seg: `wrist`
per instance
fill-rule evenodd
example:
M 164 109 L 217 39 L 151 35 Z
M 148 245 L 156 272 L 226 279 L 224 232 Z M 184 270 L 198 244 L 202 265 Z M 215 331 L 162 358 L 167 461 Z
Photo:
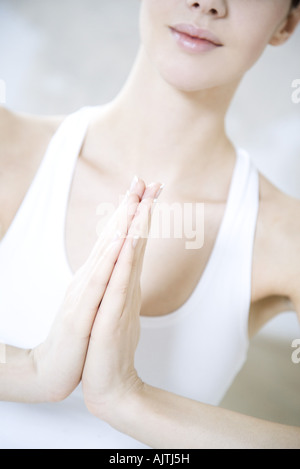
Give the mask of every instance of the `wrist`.
M 48 395 L 47 391 L 42 384 L 39 373 L 39 368 L 35 353 L 36 349 L 32 349 L 24 351 L 24 358 L 23 365 L 21 361 L 19 366 L 23 366 L 24 371 L 26 374 L 26 379 L 24 382 L 28 394 L 28 398 L 25 402 L 39 403 L 50 402 L 51 400 Z
M 146 385 L 143 382 L 138 376 L 134 376 L 129 380 L 118 387 L 118 389 L 113 390 L 106 394 L 102 394 L 98 393 L 97 396 L 87 396 L 84 391 L 85 399 L 85 404 L 91 414 L 104 421 L 114 428 L 120 431 L 123 431 L 123 426 L 128 420 L 135 407 L 142 397 Z
M 71 387 L 66 385 L 63 379 L 59 378 L 62 374 L 58 368 L 52 365 L 55 363 L 55 355 L 52 356 L 51 351 L 49 351 L 47 346 L 44 343 L 31 351 L 30 355 L 32 374 L 32 381 L 35 392 L 34 396 L 35 402 L 46 403 L 57 403 L 66 399 L 71 392 L 76 386 Z
M 0 398 L 5 401 L 30 403 L 39 402 L 42 400 L 38 392 L 37 377 L 32 352 L 31 350 L 20 349 L 10 346 L 6 346 L 6 358 L 5 363 L 0 366 Z

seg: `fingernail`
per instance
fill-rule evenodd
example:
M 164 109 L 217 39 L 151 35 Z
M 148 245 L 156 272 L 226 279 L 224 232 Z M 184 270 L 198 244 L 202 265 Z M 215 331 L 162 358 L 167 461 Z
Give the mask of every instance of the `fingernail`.
M 138 176 L 136 174 L 131 184 L 129 192 L 131 193 L 135 188 L 139 180 Z
M 137 245 L 140 238 L 140 237 L 139 235 L 135 235 L 133 238 L 132 245 L 133 249 L 135 249 Z
M 120 240 L 122 236 L 121 230 L 120 232 L 119 230 L 117 231 L 116 232 L 112 240 L 112 243 L 114 243 Z
M 124 201 L 122 202 L 127 203 L 130 195 L 130 191 L 128 190 L 125 195 L 124 200 Z
M 165 186 L 165 184 L 162 184 L 158 190 L 155 196 L 154 201 L 156 203 L 163 190 Z

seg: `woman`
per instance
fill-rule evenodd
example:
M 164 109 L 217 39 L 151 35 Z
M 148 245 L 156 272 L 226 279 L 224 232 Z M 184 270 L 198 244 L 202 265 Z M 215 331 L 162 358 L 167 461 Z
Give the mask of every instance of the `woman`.
M 21 117 L 2 111 L 3 133 L 8 141 L 1 143 L 1 168 L 5 175 L 1 184 L 1 221 L 3 238 L 0 247 L 0 300 L 1 340 L 5 345 L 5 361 L 0 370 L 1 413 L 8 423 L 1 431 L 1 445 L 8 447 L 82 447 L 123 448 L 156 447 L 300 447 L 299 429 L 272 424 L 219 409 L 217 405 L 245 361 L 249 340 L 270 318 L 292 307 L 300 314 L 299 276 L 299 202 L 284 195 L 259 174 L 246 153 L 235 148 L 226 135 L 224 121 L 229 105 L 243 76 L 262 54 L 267 44 L 279 45 L 286 41 L 297 26 L 300 16 L 299 1 L 207 0 L 200 2 L 181 0 L 141 0 L 141 48 L 129 79 L 122 91 L 112 103 L 100 109 L 86 108 L 60 122 Z M 163 181 L 166 185 L 159 201 L 169 204 L 192 205 L 205 203 L 204 227 L 205 241 L 201 249 L 186 249 L 186 239 L 149 239 L 145 256 L 146 238 L 152 203 L 160 194 L 162 187 L 159 182 L 146 187 L 144 181 Z M 95 236 L 99 201 L 116 204 L 133 173 L 141 177 L 134 179 L 129 193 L 106 226 L 98 225 L 99 240 Z M 85 405 L 96 418 L 88 415 L 78 385 L 81 381 Z M 139 334 L 139 312 L 141 316 L 141 339 L 135 356 Z M 19 142 L 16 149 L 10 146 L 13 140 Z M 19 156 L 20 140 L 25 151 Z M 33 408 L 30 403 L 44 403 Z

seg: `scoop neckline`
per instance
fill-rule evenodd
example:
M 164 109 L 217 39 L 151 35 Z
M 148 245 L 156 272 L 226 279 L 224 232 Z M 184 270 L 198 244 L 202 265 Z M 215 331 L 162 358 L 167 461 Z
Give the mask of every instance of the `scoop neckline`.
M 235 189 L 237 182 L 237 177 L 239 164 L 243 156 L 241 149 L 236 149 L 236 159 L 232 175 L 225 209 L 219 229 L 211 253 L 200 278 L 191 294 L 185 302 L 177 309 L 167 314 L 159 316 L 140 316 L 142 326 L 147 327 L 166 326 L 183 318 L 190 314 L 193 308 L 188 307 L 195 302 L 195 299 L 202 297 L 217 264 L 214 260 L 216 256 L 222 256 L 222 251 L 220 248 L 221 243 L 223 244 L 227 232 L 229 235 L 230 231 L 226 228 L 229 225 L 232 205 L 234 201 Z
M 235 147 L 235 156 L 236 158 L 230 182 L 226 205 L 222 219 L 211 253 L 199 280 L 191 294 L 185 302 L 177 309 L 167 314 L 159 316 L 140 316 L 141 321 L 141 325 L 146 327 L 158 325 L 163 325 L 171 323 L 188 314 L 191 309 L 189 305 L 194 302 L 194 299 L 202 294 L 213 271 L 214 259 L 220 250 L 219 246 L 221 242 L 226 234 L 226 228 L 228 224 L 234 197 L 239 163 L 244 155 L 241 149 Z M 4 236 L 0 241 L 0 253 L 11 236 L 16 225 L 19 215 L 22 210 L 31 191 L 31 187 L 34 183 L 42 169 L 45 163 L 46 155 L 45 155 L 32 182 L 10 226 Z M 68 258 L 66 242 L 66 223 L 69 206 L 69 202 L 66 202 L 63 217 L 63 250 L 64 262 L 67 274 L 71 280 L 75 274 L 72 268 Z M 75 170 L 76 164 L 75 164 L 68 191 L 68 199 L 69 201 Z M 88 107 L 92 112 L 92 116 L 101 106 Z M 49 143 L 50 146 L 52 140 L 60 129 L 60 125 Z M 75 155 L 77 160 L 79 155 Z M 88 109 L 86 107 L 82 109 Z M 85 138 L 84 136 L 83 143 Z
M 240 162 L 243 156 L 243 152 L 239 148 L 235 148 L 235 162 L 229 186 L 226 205 L 220 226 L 213 247 L 206 265 L 196 286 L 187 300 L 177 309 L 167 314 L 159 316 L 146 316 L 140 315 L 141 325 L 142 327 L 161 326 L 168 325 L 184 317 L 193 309 L 188 307 L 193 302 L 196 297 L 203 293 L 213 272 L 214 259 L 219 254 L 221 241 L 223 242 L 225 234 L 229 232 L 227 228 L 229 221 L 232 205 L 234 201 L 235 188 L 237 183 L 237 175 Z M 69 205 L 67 203 L 64 218 L 64 228 L 63 232 L 64 236 L 64 254 L 67 270 L 71 278 L 75 275 L 68 258 L 66 242 L 66 221 Z M 71 183 L 69 193 L 70 194 L 73 178 L 71 178 Z

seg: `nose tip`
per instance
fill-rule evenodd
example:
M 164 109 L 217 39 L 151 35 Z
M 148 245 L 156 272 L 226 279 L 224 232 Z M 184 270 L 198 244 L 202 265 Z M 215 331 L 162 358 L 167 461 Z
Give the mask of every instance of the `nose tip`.
M 224 16 L 226 13 L 226 8 L 223 0 L 202 0 L 197 2 L 190 0 L 188 0 L 187 3 L 190 8 L 203 10 L 202 11 L 203 13 L 212 15 L 213 16 Z

